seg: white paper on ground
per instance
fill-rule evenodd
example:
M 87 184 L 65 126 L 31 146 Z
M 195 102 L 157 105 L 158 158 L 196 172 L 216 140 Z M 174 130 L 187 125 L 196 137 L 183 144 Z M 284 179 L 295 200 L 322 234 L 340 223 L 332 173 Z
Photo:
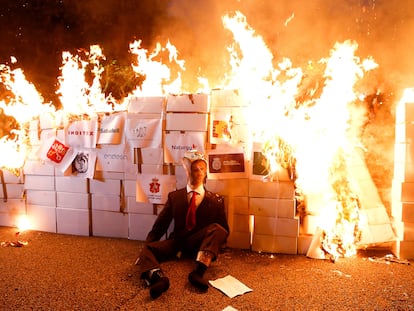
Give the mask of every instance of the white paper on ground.
M 252 291 L 252 289 L 251 289 L 241 282 L 232 276 L 228 275 L 225 277 L 214 280 L 210 280 L 209 283 L 214 287 L 218 289 L 231 298 L 233 298 L 239 295 Z
M 238 310 L 231 306 L 228 306 L 226 307 L 221 311 L 238 311 Z

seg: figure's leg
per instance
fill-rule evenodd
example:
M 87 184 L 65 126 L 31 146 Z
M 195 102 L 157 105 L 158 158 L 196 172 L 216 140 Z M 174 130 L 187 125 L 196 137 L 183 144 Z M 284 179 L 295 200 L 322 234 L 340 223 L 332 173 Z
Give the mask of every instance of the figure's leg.
M 196 233 L 187 240 L 188 247 L 192 247 L 194 249 L 198 249 L 195 269 L 190 273 L 188 277 L 191 284 L 204 291 L 208 290 L 208 282 L 204 278 L 204 273 L 210 265 L 217 257 L 221 247 L 222 247 L 226 240 L 228 233 L 223 227 L 217 224 L 213 224 Z
M 150 294 L 153 299 L 157 298 L 164 292 L 168 290 L 170 284 L 168 277 L 166 277 L 160 267 L 160 262 L 167 260 L 173 256 L 176 252 L 176 244 L 174 240 L 166 240 L 162 241 L 159 241 L 146 244 L 142 250 L 139 258 L 136 263 L 140 265 L 141 274 L 141 278 L 145 280 L 150 287 Z

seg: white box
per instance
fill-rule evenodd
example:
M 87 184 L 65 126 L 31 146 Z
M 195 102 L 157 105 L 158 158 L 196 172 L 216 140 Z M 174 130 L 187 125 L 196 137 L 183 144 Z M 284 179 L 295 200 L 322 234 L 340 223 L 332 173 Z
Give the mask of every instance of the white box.
M 76 209 L 62 208 L 56 208 L 57 228 L 57 233 L 62 234 L 68 234 L 84 236 L 89 236 L 89 230 L 90 226 L 89 217 L 89 211 L 87 210 Z
M 56 206 L 59 208 L 80 209 L 85 210 L 89 209 L 90 205 L 90 195 L 87 193 L 64 192 L 56 192 L 56 202 L 57 200 Z
M 246 196 L 229 196 L 227 200 L 228 209 L 228 213 L 231 214 L 231 213 L 235 214 L 244 215 L 249 215 L 249 198 Z
M 207 179 L 206 186 L 207 189 L 213 192 L 218 193 L 225 196 L 247 196 L 249 192 L 249 180 L 246 178 L 240 178 L 236 179 L 227 179 L 223 180 L 217 179 Z
M 400 123 L 396 124 L 395 127 L 395 143 L 407 143 L 411 144 L 414 143 L 414 122 L 410 121 L 412 122 Z
M 92 210 L 92 235 L 95 236 L 109 237 L 120 238 L 128 238 L 128 214 L 117 212 L 97 210 Z
M 26 176 L 29 175 L 41 175 L 54 176 L 54 166 L 45 162 L 38 160 L 39 161 L 33 160 L 26 160 L 26 161 L 23 167 L 23 171 Z
M 277 218 L 276 223 L 275 231 L 275 235 L 279 236 L 290 237 L 298 237 L 299 233 L 299 218 L 292 219 L 284 218 Z
M 164 166 L 162 165 L 143 164 L 141 164 L 141 165 L 141 174 L 151 174 L 162 175 L 164 171 Z
M 38 205 L 46 206 L 55 208 L 56 206 L 56 192 L 54 191 L 31 190 L 30 190 L 26 190 L 26 196 L 27 204 Z
M 277 253 L 288 254 L 292 254 L 297 255 L 297 237 L 286 237 L 266 235 L 261 235 L 255 234 L 253 237 L 252 250 L 259 252 Z
M 7 184 L 19 184 L 24 183 L 24 180 L 23 169 L 19 169 L 17 173 L 18 174 L 15 174 L 6 169 L 2 169 L 2 170 L 4 181 Z
M 277 215 L 277 199 L 263 198 L 249 198 L 249 205 L 250 213 L 256 216 L 276 217 Z
M 209 94 L 183 94 L 181 95 L 168 95 L 167 99 L 166 110 L 168 112 L 198 112 L 209 113 Z
M 153 164 L 157 165 L 159 164 L 163 164 L 163 156 L 164 152 L 162 148 L 140 148 L 141 162 L 144 164 Z
M 248 101 L 244 99 L 242 92 L 239 90 L 212 90 L 211 95 L 211 108 L 220 107 L 243 107 L 248 106 Z
M 156 215 L 140 214 L 130 213 L 129 216 L 129 239 L 134 240 L 138 240 L 145 241 L 147 236 L 153 225 L 155 221 L 157 216 Z
M 408 241 L 414 241 L 414 223 L 406 222 L 404 222 L 404 231 L 403 240 Z
M 40 205 L 32 204 L 27 204 L 27 217 L 30 224 L 30 229 L 40 231 L 56 233 L 56 208 L 54 207 Z
M 269 182 L 265 182 L 254 180 L 249 180 L 249 197 L 266 198 L 294 199 L 295 193 L 294 183 L 289 181 Z
M 26 175 L 25 180 L 24 188 L 26 189 L 35 190 L 55 190 L 55 177 L 53 176 L 32 175 L 31 175 Z
M 282 218 L 294 218 L 296 215 L 296 201 L 293 199 L 278 199 L 277 202 L 277 217 Z
M 275 235 L 276 229 L 276 224 L 277 218 L 274 217 L 256 216 L 254 218 L 254 234 L 265 235 Z
M 231 231 L 244 232 L 250 232 L 249 227 L 249 215 L 245 215 L 235 214 L 229 217 L 233 218 L 232 219 L 231 224 L 232 222 L 232 226 Z
M 313 238 L 313 235 L 299 235 L 298 240 L 297 238 L 298 250 L 298 254 L 302 255 L 306 255 L 308 251 Z
M 203 132 L 207 131 L 208 119 L 208 114 L 202 113 L 166 113 L 166 131 L 196 131 Z
M 140 214 L 154 215 L 154 206 L 152 203 L 148 203 L 136 202 L 136 198 L 135 196 L 133 197 L 127 197 L 126 204 L 126 210 L 129 214 L 133 213 Z
M 90 181 L 90 193 L 98 194 L 115 195 L 120 195 L 120 189 L 121 181 L 117 179 L 110 179 L 103 181 L 93 179 L 91 180 Z
M 22 184 L 5 184 L 6 192 L 7 193 L 3 193 L 3 185 L 0 185 L 0 198 L 15 199 L 19 199 L 23 197 L 24 193 L 24 185 Z
M 128 112 L 131 113 L 162 113 L 165 101 L 165 97 L 163 96 L 147 96 L 149 97 L 141 96 L 133 96 L 129 98 Z
M 108 195 L 97 193 L 91 195 L 92 209 L 92 210 L 111 211 L 116 212 L 120 212 L 121 210 L 121 205 L 120 196 L 118 195 Z
M 234 231 L 236 232 L 231 232 L 227 240 L 227 241 L 226 245 L 231 248 L 242 249 L 250 249 L 250 233 L 246 232 L 240 232 Z
M 84 193 L 88 193 L 89 191 L 89 179 L 83 178 L 84 177 L 68 176 L 55 176 L 55 187 L 57 192 L 69 192 Z
M 410 222 L 414 223 L 414 202 L 410 203 L 402 203 L 402 216 L 401 220 L 405 222 Z
M 122 172 L 118 172 L 102 171 L 95 171 L 94 174 L 93 179 L 97 180 L 104 181 L 107 179 L 119 179 L 119 180 L 123 179 L 126 173 Z
M 123 192 L 124 195 L 127 196 L 136 197 L 136 179 L 134 180 L 125 180 L 122 182 L 124 191 Z
M 7 202 L 0 200 L 0 226 L 4 226 L 15 227 L 19 225 L 19 221 L 22 216 L 26 215 L 26 204 L 24 199 L 8 199 Z

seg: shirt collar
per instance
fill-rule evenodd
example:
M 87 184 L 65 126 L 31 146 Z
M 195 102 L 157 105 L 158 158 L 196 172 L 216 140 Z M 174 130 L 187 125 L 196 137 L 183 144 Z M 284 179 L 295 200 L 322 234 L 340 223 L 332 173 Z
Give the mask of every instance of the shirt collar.
M 191 186 L 187 184 L 186 189 L 187 187 L 187 193 L 192 192 L 190 191 L 194 191 L 196 192 L 202 196 L 204 195 L 205 191 L 203 183 L 202 185 L 201 185 L 196 188 L 192 188 Z

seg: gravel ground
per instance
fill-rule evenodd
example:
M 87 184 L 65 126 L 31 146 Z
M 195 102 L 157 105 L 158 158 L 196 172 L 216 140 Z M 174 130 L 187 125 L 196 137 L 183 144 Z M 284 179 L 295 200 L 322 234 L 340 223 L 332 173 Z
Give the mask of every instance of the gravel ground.
M 250 287 L 253 291 L 234 298 L 230 298 L 212 286 L 207 293 L 200 293 L 188 284 L 187 277 L 193 266 L 192 260 L 184 259 L 163 263 L 163 269 L 170 278 L 171 288 L 157 300 L 151 300 L 147 289 L 138 276 L 138 270 L 134 263 L 143 242 L 121 239 L 64 235 L 34 231 L 25 232 L 16 237 L 16 228 L 0 227 L 0 242 L 27 241 L 27 245 L 20 247 L 5 246 L 0 248 L 1 271 L 0 276 L 1 287 L 0 310 L 222 310 L 229 306 L 239 310 L 414 310 L 414 266 L 408 263 L 386 262 L 380 259 L 388 253 L 378 250 L 363 251 L 353 258 L 339 259 L 334 263 L 324 260 L 311 259 L 304 256 L 260 254 L 255 252 L 226 249 L 207 272 L 206 277 L 213 279 L 231 275 Z

